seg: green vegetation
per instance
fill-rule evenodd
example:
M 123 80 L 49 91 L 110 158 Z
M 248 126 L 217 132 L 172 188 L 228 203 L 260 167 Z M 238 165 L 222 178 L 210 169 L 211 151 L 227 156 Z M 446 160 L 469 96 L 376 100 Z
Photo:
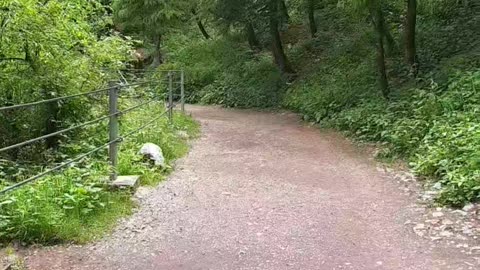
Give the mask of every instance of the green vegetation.
M 0 0 L 0 107 L 91 91 L 119 80 L 118 69 L 150 67 L 151 75 L 137 74 L 137 78 L 158 80 L 160 72 L 175 69 L 186 69 L 189 101 L 230 107 L 287 108 L 302 114 L 305 120 L 340 130 L 359 140 L 376 143 L 383 147 L 379 157 L 406 160 L 418 175 L 442 183 L 443 191 L 438 199 L 439 203 L 457 206 L 480 199 L 480 95 L 480 4 L 474 0 L 391 0 L 178 0 L 158 1 L 136 0 L 49 1 L 27 0 Z M 132 206 L 127 193 L 108 191 L 102 177 L 109 174 L 103 151 L 59 174 L 46 177 L 35 183 L 0 198 L 0 241 L 20 240 L 26 242 L 89 241 L 110 228 L 116 219 L 129 213 Z M 0 112 L 0 148 L 76 125 L 104 114 L 106 101 L 103 97 L 91 96 L 39 105 L 34 108 Z M 108 140 L 104 124 L 63 135 L 0 154 L 0 187 L 9 185 L 103 144 Z M 143 142 L 152 142 L 161 145 L 169 162 L 185 154 L 188 145 L 176 132 L 195 133 L 196 124 L 186 117 L 180 115 L 171 127 L 163 120 L 147 131 L 136 135 L 122 144 L 119 170 L 120 174 L 143 174 L 143 184 L 154 185 L 168 172 L 154 169 L 139 158 L 136 152 Z M 122 133 L 133 130 L 159 113 L 159 105 L 123 116 Z M 132 90 L 144 99 L 152 98 L 150 89 Z M 124 101 L 121 108 L 127 108 L 134 101 Z
M 32 242 L 49 243 L 72 241 L 81 243 L 101 237 L 114 226 L 119 217 L 130 214 L 134 205 L 130 199 L 131 195 L 128 191 L 111 191 L 106 178 L 109 174 L 106 149 L 93 158 L 87 159 L 60 174 L 45 177 L 34 184 L 12 192 L 0 199 L 0 242 L 7 242 L 11 240 L 16 240 L 28 243 Z M 137 153 L 143 143 L 150 142 L 161 146 L 168 164 L 187 153 L 188 147 L 186 139 L 178 136 L 179 130 L 192 137 L 198 133 L 198 125 L 189 117 L 177 113 L 174 124 L 170 125 L 166 118 L 162 118 L 146 130 L 131 137 L 121 144 L 119 171 L 120 175 L 142 175 L 141 185 L 154 185 L 163 179 L 171 170 L 152 167 L 148 161 L 144 161 Z M 122 122 L 122 130 L 124 134 L 142 125 L 163 112 L 164 106 L 157 104 L 153 104 L 132 114 L 127 114 Z M 88 134 L 93 134 L 96 130 L 90 129 Z M 85 146 L 84 151 L 90 146 Z
M 418 175 L 442 183 L 443 191 L 438 199 L 439 203 L 457 206 L 480 199 L 478 134 L 479 130 L 479 96 L 478 92 L 480 53 L 480 5 L 476 1 L 386 0 L 228 0 L 202 1 L 202 10 L 193 17 L 180 3 L 201 3 L 197 1 L 184 0 L 174 7 L 178 19 L 175 24 L 164 24 L 163 63 L 159 69 L 185 68 L 189 74 L 188 89 L 193 90 L 189 101 L 210 104 L 220 104 L 230 107 L 285 107 L 301 113 L 305 119 L 323 126 L 336 128 L 359 140 L 376 143 L 382 147 L 380 158 L 405 159 Z M 201 28 L 192 21 L 204 23 Z M 202 29 L 208 29 L 208 36 L 204 35 Z
M 137 58 L 133 57 L 136 45 L 140 42 L 116 30 L 109 1 L 76 1 L 0 0 L 0 107 L 34 102 L 83 93 L 103 88 L 120 81 L 119 71 L 136 64 Z M 129 192 L 111 190 L 105 178 L 110 174 L 107 149 L 103 149 L 60 172 L 50 174 L 29 185 L 0 196 L 0 244 L 15 241 L 30 243 L 84 242 L 100 237 L 112 228 L 118 218 L 130 214 L 134 205 Z M 0 149 L 41 136 L 51 134 L 108 115 L 107 99 L 103 93 L 50 102 L 33 106 L 0 111 Z M 107 120 L 17 148 L 0 152 L 0 190 L 13 184 L 20 183 L 30 177 L 71 160 L 108 142 Z M 142 144 L 149 142 L 161 146 L 168 164 L 187 153 L 188 145 L 185 136 L 193 137 L 197 132 L 197 125 L 189 117 L 179 114 L 172 125 L 162 118 L 145 130 L 134 134 L 121 143 L 118 172 L 127 175 L 141 174 L 143 185 L 155 185 L 171 171 L 170 167 L 162 169 L 156 168 L 139 157 L 138 152 Z M 135 130 L 159 115 L 166 109 L 163 103 L 155 102 L 120 117 L 121 136 Z M 121 88 L 127 90 L 120 99 L 120 109 L 125 109 L 155 98 L 151 88 Z M 159 88 L 163 87 L 159 80 L 159 76 L 157 72 L 154 76 L 138 76 L 144 80 L 156 80 Z

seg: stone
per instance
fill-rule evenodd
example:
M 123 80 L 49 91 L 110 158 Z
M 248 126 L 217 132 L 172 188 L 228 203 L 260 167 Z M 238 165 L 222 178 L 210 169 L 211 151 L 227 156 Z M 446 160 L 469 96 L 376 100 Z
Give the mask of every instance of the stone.
M 180 131 L 182 130 L 176 132 L 177 136 L 183 139 L 189 139 L 189 134 L 185 131 Z
M 453 236 L 453 233 L 449 231 L 442 231 L 440 234 L 440 236 L 445 237 L 449 237 Z
M 468 212 L 474 209 L 476 207 L 472 204 L 468 204 L 464 206 L 462 210 L 466 212 Z
M 420 224 L 422 223 L 418 224 L 412 229 L 417 230 L 425 230 L 426 228 L 425 224 Z
M 436 212 L 432 213 L 432 216 L 436 218 L 441 217 L 445 216 L 444 215 L 443 212 Z
M 439 182 L 438 182 L 433 185 L 433 189 L 440 190 L 442 189 L 442 184 Z
M 139 180 L 140 176 L 118 176 L 117 179 L 110 185 L 114 188 L 123 189 L 136 189 L 139 185 Z
M 442 224 L 445 225 L 449 226 L 447 225 L 453 225 L 454 223 L 454 222 L 448 219 L 444 219 L 443 221 L 442 219 Z
M 424 221 L 428 223 L 429 223 L 434 225 L 439 223 L 441 221 L 438 219 L 432 219 Z
M 455 210 L 453 211 L 452 212 L 452 213 L 457 214 L 464 216 L 468 215 L 467 214 L 465 211 L 459 210 Z
M 162 149 L 158 145 L 151 143 L 147 143 L 142 146 L 142 147 L 139 152 L 139 154 L 153 161 L 155 165 L 163 168 L 166 167 L 165 160 Z

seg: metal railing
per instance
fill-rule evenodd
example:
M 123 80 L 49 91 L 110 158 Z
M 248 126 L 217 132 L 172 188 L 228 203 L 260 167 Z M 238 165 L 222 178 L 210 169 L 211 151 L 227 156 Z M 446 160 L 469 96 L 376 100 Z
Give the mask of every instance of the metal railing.
M 109 113 L 104 116 L 67 128 L 48 134 L 8 146 L 0 148 L 0 154 L 15 149 L 66 133 L 109 120 L 109 141 L 103 145 L 63 163 L 48 169 L 43 172 L 33 176 L 0 190 L 0 196 L 40 179 L 54 172 L 61 170 L 86 158 L 108 147 L 109 157 L 109 163 L 111 170 L 110 181 L 114 182 L 117 178 L 118 150 L 119 144 L 125 139 L 147 128 L 166 115 L 168 115 L 169 122 L 173 123 L 173 112 L 175 105 L 173 95 L 180 95 L 181 111 L 185 112 L 185 76 L 183 70 L 170 70 L 168 71 L 161 71 L 166 74 L 166 80 L 148 81 L 126 84 L 121 84 L 106 88 L 83 93 L 76 94 L 44 100 L 22 104 L 0 107 L 0 112 L 32 107 L 44 104 L 71 99 L 79 97 L 90 96 L 101 94 L 108 94 L 108 101 Z M 166 82 L 168 91 L 167 104 L 166 109 L 158 116 L 139 127 L 121 136 L 119 134 L 119 121 L 121 116 L 150 104 L 158 100 L 153 98 L 124 110 L 119 110 L 118 102 L 121 90 L 126 88 L 151 84 L 159 82 Z M 174 81 L 175 74 L 179 74 L 179 81 Z M 174 84 L 179 84 L 178 88 L 174 88 Z M 178 94 L 174 93 L 176 90 L 181 92 Z

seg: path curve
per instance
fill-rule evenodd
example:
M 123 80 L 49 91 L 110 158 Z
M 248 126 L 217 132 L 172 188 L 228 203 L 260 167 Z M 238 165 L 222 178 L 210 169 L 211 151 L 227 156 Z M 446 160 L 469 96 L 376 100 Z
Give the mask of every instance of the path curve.
M 203 134 L 194 144 L 190 155 L 179 163 L 175 173 L 157 188 L 141 194 L 140 207 L 136 214 L 121 223 L 112 236 L 98 243 L 82 247 L 60 247 L 32 251 L 27 260 L 30 269 L 139 269 L 143 270 L 200 269 L 366 269 L 473 269 L 466 264 L 457 250 L 438 247 L 418 237 L 404 223 L 417 215 L 415 199 L 400 193 L 396 182 L 377 170 L 375 162 L 339 136 L 304 126 L 295 114 L 229 110 L 212 107 L 190 107 L 194 117 L 201 122 Z

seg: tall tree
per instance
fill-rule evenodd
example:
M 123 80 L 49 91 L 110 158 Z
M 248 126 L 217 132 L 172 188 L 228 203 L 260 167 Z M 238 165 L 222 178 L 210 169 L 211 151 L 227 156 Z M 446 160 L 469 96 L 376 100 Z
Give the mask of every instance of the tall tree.
M 389 86 L 387 74 L 385 47 L 385 39 L 388 43 L 388 39 L 386 34 L 387 30 L 384 13 L 383 6 L 385 0 L 350 0 L 350 2 L 356 10 L 360 12 L 367 11 L 371 20 L 374 30 L 376 37 L 376 63 L 378 71 L 379 84 L 381 92 L 386 99 L 389 95 Z
M 211 39 L 211 35 L 208 32 L 205 26 L 205 22 L 213 15 L 212 9 L 214 8 L 216 0 L 187 0 L 187 2 L 196 24 L 202 35 L 206 40 Z
M 114 0 L 113 5 L 115 18 L 117 23 L 122 30 L 128 33 L 138 34 L 144 38 L 148 42 L 152 43 L 154 48 L 152 66 L 156 67 L 163 62 L 161 47 L 163 37 L 170 27 L 177 25 L 184 13 L 187 2 L 176 0 L 153 1 L 147 0 Z
M 377 38 L 377 65 L 379 76 L 379 80 L 381 91 L 385 98 L 388 98 L 389 93 L 388 86 L 388 82 L 386 65 L 384 41 L 385 37 L 385 21 L 383 11 L 381 5 L 375 5 L 372 12 L 373 14 L 373 22 Z
M 257 36 L 255 32 L 255 29 L 252 23 L 251 22 L 247 22 L 245 26 L 245 30 L 249 44 L 250 48 L 255 51 L 258 50 L 262 49 L 261 48 L 260 42 L 258 41 Z
M 317 27 L 315 17 L 315 0 L 306 0 L 306 5 L 308 16 L 310 33 L 312 37 L 316 37 L 315 36 L 318 30 Z
M 122 67 L 123 61 L 127 61 L 131 48 L 128 43 L 121 38 L 101 30 L 107 24 L 106 9 L 95 1 L 73 0 L 66 1 L 60 0 L 2 0 L 0 4 L 0 77 L 0 106 L 37 101 L 83 92 L 103 87 L 105 82 L 113 79 L 112 71 Z M 28 110 L 13 110 L 6 114 L 0 113 L 0 145 L 9 145 L 34 137 L 53 133 L 72 124 L 80 122 L 90 117 L 90 112 L 77 99 L 68 101 L 50 102 Z M 48 148 L 55 148 L 64 136 L 53 136 L 42 143 Z
M 285 53 L 281 37 L 279 30 L 279 18 L 280 16 L 278 8 L 279 4 L 278 0 L 268 0 L 267 9 L 268 7 L 269 26 L 271 38 L 271 47 L 275 62 L 280 70 L 284 75 L 291 76 L 295 74 L 295 72 L 288 59 Z
M 417 0 L 407 0 L 407 9 L 405 25 L 405 35 L 405 59 L 408 65 L 410 66 L 412 74 L 416 75 L 417 71 L 417 66 L 416 43 L 416 32 L 417 10 Z
M 259 6 L 257 2 L 252 0 L 220 0 L 216 2 L 215 9 L 214 13 L 217 20 L 228 27 L 233 26 L 239 27 L 244 29 L 245 35 L 251 48 L 254 52 L 262 48 L 256 34 L 255 24 L 259 21 L 259 17 L 257 11 Z
M 285 0 L 278 0 L 278 4 L 279 10 L 281 15 L 282 23 L 288 24 L 290 20 L 290 17 L 287 5 L 286 4 Z
M 199 18 L 197 13 L 194 7 L 193 9 L 192 7 L 191 12 L 194 17 L 198 27 L 205 39 L 207 39 L 207 40 L 211 38 L 210 36 L 206 30 L 201 19 L 202 18 Z

